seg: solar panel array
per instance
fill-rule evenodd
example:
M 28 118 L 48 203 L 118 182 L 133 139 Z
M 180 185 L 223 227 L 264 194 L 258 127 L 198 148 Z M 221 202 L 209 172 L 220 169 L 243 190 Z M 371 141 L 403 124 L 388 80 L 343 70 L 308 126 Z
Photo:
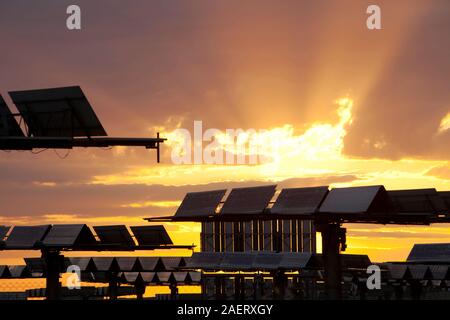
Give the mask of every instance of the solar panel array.
M 205 253 L 203 252 L 195 253 L 187 260 L 185 269 L 194 269 L 231 271 L 244 270 L 263 270 L 270 271 L 282 269 L 287 270 L 312 269 L 318 269 L 323 267 L 322 259 L 320 254 L 308 253 L 303 252 L 297 253 L 291 252 L 287 253 L 263 252 L 245 252 L 223 253 Z M 343 267 L 347 269 L 365 269 L 370 263 L 370 259 L 365 255 L 341 255 Z
M 406 223 L 429 223 L 436 218 L 447 218 L 450 222 L 450 191 L 438 192 L 434 189 L 401 190 L 387 191 L 382 185 L 357 187 L 335 188 L 329 191 L 327 187 L 290 188 L 282 189 L 272 206 L 271 201 L 275 193 L 276 186 L 267 186 L 232 189 L 219 211 L 220 201 L 225 190 L 197 193 L 191 193 L 187 194 L 176 214 L 171 217 L 150 218 L 146 220 L 153 221 L 175 220 L 186 221 L 214 221 L 218 220 L 229 221 L 244 221 L 255 219 L 269 220 L 280 219 L 337 219 L 342 219 L 346 222 Z
M 173 244 L 167 232 L 163 226 L 138 226 L 130 228 L 133 232 L 138 244 L 136 245 L 131 234 L 125 226 L 105 226 L 93 227 L 97 231 L 98 241 L 89 227 L 84 224 L 56 224 L 54 225 L 32 226 L 15 226 L 8 234 L 9 227 L 0 226 L 0 240 L 2 243 L 0 250 L 15 250 L 53 248 L 63 250 L 96 250 L 100 251 L 105 250 L 122 250 L 147 249 L 156 248 Z

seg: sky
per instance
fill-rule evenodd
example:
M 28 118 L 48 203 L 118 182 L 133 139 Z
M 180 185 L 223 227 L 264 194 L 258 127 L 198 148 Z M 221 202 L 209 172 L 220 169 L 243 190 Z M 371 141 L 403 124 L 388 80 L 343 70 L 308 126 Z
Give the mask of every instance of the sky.
M 187 192 L 276 183 L 278 188 L 328 185 L 334 187 L 384 184 L 387 189 L 430 188 L 450 191 L 450 4 L 449 0 L 373 1 L 229 0 L 225 1 L 189 0 L 132 1 L 128 2 L 112 0 L 76 1 L 81 8 L 82 30 L 70 31 L 66 28 L 66 7 L 75 1 L 16 1 L 0 2 L 0 93 L 12 107 L 7 91 L 80 85 L 110 136 L 154 137 L 157 131 L 169 139 L 163 146 L 161 164 L 156 164 L 155 152 L 138 148 L 88 149 L 55 152 L 50 150 L 36 154 L 28 152 L 0 152 L 0 224 L 86 223 L 91 224 L 147 224 L 142 217 L 172 215 Z M 264 151 L 266 161 L 253 165 L 173 164 L 171 155 L 177 147 L 180 129 L 194 130 L 194 121 L 202 121 L 204 128 L 256 130 L 255 141 L 270 148 Z M 348 253 L 366 253 L 373 261 L 405 260 L 414 243 L 450 242 L 450 225 L 415 227 L 369 225 L 348 225 Z M 199 224 L 166 224 L 175 243 L 199 243 Z M 368 30 L 366 8 L 375 2 L 381 8 L 382 30 Z M 0 263 L 17 263 L 22 253 L 0 253 Z M 215 146 L 215 152 L 231 151 L 224 146 Z

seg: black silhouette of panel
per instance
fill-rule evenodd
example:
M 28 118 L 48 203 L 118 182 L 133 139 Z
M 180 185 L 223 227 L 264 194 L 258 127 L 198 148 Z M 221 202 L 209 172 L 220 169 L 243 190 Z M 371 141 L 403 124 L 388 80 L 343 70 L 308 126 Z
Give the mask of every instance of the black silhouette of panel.
M 408 262 L 434 262 L 438 263 L 443 262 L 447 263 L 450 262 L 450 243 L 438 243 L 436 244 L 415 244 L 412 249 L 407 259 Z
M 328 187 L 311 187 L 309 188 L 295 188 L 283 189 L 277 199 L 271 210 L 271 213 L 278 214 L 283 214 L 306 215 L 312 214 L 316 212 L 328 192 Z
M 207 216 L 211 216 L 215 214 L 215 211 L 226 192 L 226 190 L 213 190 L 215 191 L 199 192 L 187 193 L 181 204 L 175 213 L 175 217 L 188 217 Z
M 96 243 L 95 238 L 88 226 L 83 224 L 63 224 L 59 225 L 53 225 L 52 227 L 43 241 L 44 246 L 68 247 L 88 245 L 92 245 Z
M 13 101 L 17 107 L 28 127 L 29 133 L 36 137 L 76 137 L 107 136 L 106 132 L 102 126 L 91 106 L 79 86 L 44 89 L 11 92 L 9 93 Z
M 151 245 L 149 246 L 168 245 L 173 244 L 167 232 L 163 226 L 135 226 L 130 227 L 139 245 Z
M 274 194 L 276 186 L 272 185 L 268 186 L 245 188 L 238 188 L 232 189 L 221 210 L 221 214 L 257 214 L 261 213 L 265 210 Z
M 10 234 L 5 242 L 6 242 L 6 248 L 28 249 L 32 249 L 36 244 L 42 240 L 50 228 L 50 225 L 43 225 L 41 226 L 18 226 L 14 227 Z
M 114 225 L 112 226 L 95 226 L 93 227 L 102 244 L 116 245 L 127 246 L 134 246 L 135 244 L 133 239 L 131 235 L 125 225 Z
M 448 209 L 443 198 L 437 193 L 435 189 L 414 189 L 412 190 L 398 190 L 388 191 L 388 195 L 393 203 L 395 212 L 406 214 L 434 214 L 447 212 Z

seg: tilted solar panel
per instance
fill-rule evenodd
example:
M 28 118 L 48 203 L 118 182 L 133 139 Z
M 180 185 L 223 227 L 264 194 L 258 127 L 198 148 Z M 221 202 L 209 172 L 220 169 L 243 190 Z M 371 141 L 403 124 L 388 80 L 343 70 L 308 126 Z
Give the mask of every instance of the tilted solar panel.
M 447 263 L 450 262 L 450 243 L 438 243 L 434 244 L 415 244 L 412 249 L 408 256 L 407 261 L 410 262 L 434 262 L 438 263 L 443 262 Z
M 383 186 L 362 186 L 364 187 L 359 187 L 337 188 L 333 189 L 328 193 L 319 209 L 321 213 L 349 214 L 375 212 L 385 212 L 389 207 L 386 191 Z
M 130 227 L 139 245 L 148 245 L 152 246 L 167 245 L 173 244 L 167 232 L 163 226 L 159 225 L 155 226 L 134 226 Z
M 278 214 L 301 214 L 306 215 L 315 213 L 324 199 L 328 192 L 328 187 L 310 187 L 306 188 L 293 188 L 283 189 L 277 199 L 275 203 L 271 209 L 271 213 Z
M 212 191 L 187 193 L 181 204 L 175 213 L 175 217 L 184 217 L 207 216 L 211 216 L 215 214 L 215 211 L 225 194 L 227 190 L 214 190 Z
M 53 225 L 47 235 L 43 241 L 44 246 L 68 247 L 88 245 L 96 244 L 95 238 L 88 226 L 83 224 L 56 224 L 58 225 Z
M 125 225 L 115 225 L 111 226 L 95 226 L 93 227 L 102 244 L 118 245 L 125 246 L 134 246 L 135 244 L 134 240 L 133 240 L 131 235 Z
M 412 189 L 410 190 L 398 190 L 388 191 L 388 194 L 392 201 L 396 212 L 410 214 L 432 214 L 445 213 L 448 209 L 443 198 L 439 195 L 435 189 Z
M 36 244 L 42 240 L 47 233 L 51 226 L 49 225 L 43 225 L 41 226 L 15 226 L 8 237 L 5 242 L 7 248 L 32 249 Z
M 269 186 L 256 187 L 244 188 L 235 188 L 231 190 L 230 194 L 227 198 L 220 212 L 222 214 L 257 214 L 261 213 L 265 210 L 274 194 L 275 193 L 276 185 L 271 185 Z
M 29 132 L 36 137 L 64 137 L 107 136 L 105 131 L 84 94 L 79 86 L 55 88 L 9 92 L 10 96 L 17 107 L 28 127 Z
M 22 130 L 17 122 L 14 118 L 11 112 L 6 103 L 0 94 L 0 137 L 23 137 L 24 135 Z
M 121 272 L 125 272 L 138 271 L 137 269 L 136 271 L 136 265 L 137 257 L 116 257 L 116 260 L 118 264 L 119 268 L 119 269 Z

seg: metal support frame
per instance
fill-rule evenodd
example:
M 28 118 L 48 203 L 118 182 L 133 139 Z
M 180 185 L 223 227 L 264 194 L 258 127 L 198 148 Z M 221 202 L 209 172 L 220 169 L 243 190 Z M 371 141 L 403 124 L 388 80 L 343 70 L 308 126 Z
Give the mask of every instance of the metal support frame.
M 334 300 L 340 300 L 342 297 L 342 269 L 340 251 L 344 251 L 346 247 L 346 239 L 345 235 L 346 229 L 341 227 L 339 223 L 325 223 L 317 225 L 317 230 L 322 234 L 322 251 L 324 271 L 325 281 L 325 290 L 326 288 L 327 299 Z

